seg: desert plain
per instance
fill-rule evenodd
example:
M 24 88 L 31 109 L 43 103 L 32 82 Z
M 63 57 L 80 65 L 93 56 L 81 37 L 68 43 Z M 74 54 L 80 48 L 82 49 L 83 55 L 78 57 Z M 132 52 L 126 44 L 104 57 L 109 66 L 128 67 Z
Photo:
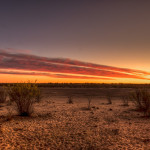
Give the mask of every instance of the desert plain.
M 122 98 L 122 97 L 135 89 L 130 88 L 55 88 L 41 87 L 42 98 L 40 102 L 37 102 L 33 105 L 34 109 L 33 113 L 30 117 L 26 117 L 18 116 L 16 109 L 15 104 L 4 103 L 0 105 L 0 150 L 8 150 L 6 149 L 14 150 L 122 150 L 150 150 L 150 117 L 145 117 L 143 113 L 135 110 L 135 106 L 130 100 L 126 106 Z M 108 104 L 107 93 L 112 96 L 111 97 L 112 104 Z M 68 104 L 68 97 L 71 97 L 73 103 Z M 90 101 L 90 107 L 89 104 L 89 99 Z

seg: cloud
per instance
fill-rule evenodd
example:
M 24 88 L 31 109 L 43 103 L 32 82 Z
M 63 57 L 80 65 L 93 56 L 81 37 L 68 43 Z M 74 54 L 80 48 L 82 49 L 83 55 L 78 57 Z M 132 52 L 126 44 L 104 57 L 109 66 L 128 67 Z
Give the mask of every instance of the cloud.
M 111 78 L 104 78 L 96 77 L 84 76 L 74 75 L 60 74 L 49 73 L 41 72 L 32 72 L 18 71 L 12 71 L 4 70 L 0 70 L 0 74 L 8 74 L 23 75 L 27 75 L 42 76 L 46 76 L 56 78 L 69 78 L 84 79 L 98 79 L 105 80 L 103 79 L 108 80 L 114 80 Z
M 7 50 L 2 50 L 9 53 L 13 53 L 11 52 L 15 53 L 13 52 L 17 53 L 21 53 L 30 54 L 31 52 L 31 50 L 25 49 L 18 49 L 10 48 L 5 49 Z
M 7 56 L 5 57 L 10 57 L 16 59 L 22 59 L 36 61 L 40 61 L 50 63 L 55 63 L 59 64 L 70 65 L 84 67 L 93 68 L 103 70 L 119 72 L 126 73 L 130 73 L 142 75 L 142 74 L 145 75 L 150 75 L 150 73 L 145 71 L 133 69 L 126 68 L 122 68 L 110 66 L 96 64 L 85 62 L 74 60 L 72 60 L 68 58 L 53 58 L 41 57 L 33 55 L 24 54 L 18 53 L 9 53 L 3 50 L 1 50 L 0 53 L 0 55 Z
M 85 62 L 75 60 L 60 58 L 53 58 L 41 57 L 33 55 L 16 53 L 11 53 L 7 52 L 4 50 L 0 50 L 0 69 L 18 70 L 23 71 L 31 71 L 30 75 L 31 74 L 35 71 L 41 72 L 41 74 L 39 73 L 35 75 L 46 75 L 45 72 L 50 75 L 50 73 L 54 73 L 56 78 L 78 78 L 80 77 L 78 76 L 83 76 L 79 78 L 87 79 L 101 79 L 105 77 L 106 79 L 109 78 L 124 78 L 145 79 L 150 79 L 145 76 L 150 75 L 150 73 L 145 71 L 132 69 L 126 68 L 121 68 L 110 66 L 96 64 Z M 66 75 L 64 74 L 75 74 L 73 75 Z M 61 76 L 55 75 L 59 73 Z M 93 77 L 88 77 L 88 76 L 92 76 Z M 10 72 L 7 73 L 10 74 Z

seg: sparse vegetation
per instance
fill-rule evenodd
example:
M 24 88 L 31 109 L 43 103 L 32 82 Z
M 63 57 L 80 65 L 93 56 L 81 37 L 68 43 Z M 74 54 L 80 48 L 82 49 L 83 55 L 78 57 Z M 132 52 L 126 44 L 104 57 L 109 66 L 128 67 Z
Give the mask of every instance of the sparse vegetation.
M 93 96 L 89 95 L 86 96 L 88 100 L 88 108 L 90 111 L 91 107 L 91 103 Z
M 138 110 L 143 111 L 145 116 L 150 116 L 150 95 L 148 91 L 146 90 L 148 89 L 136 89 L 131 95 L 130 97 L 133 102 Z
M 8 93 L 13 90 L 16 95 L 11 97 L 10 98 L 13 103 L 9 106 L 5 103 L 1 105 L 0 110 L 1 115 L 0 120 L 2 127 L 0 126 L 1 137 L 1 141 L 0 145 L 4 150 L 7 145 L 7 148 L 12 149 L 12 147 L 16 149 L 71 149 L 73 150 L 80 149 L 136 149 L 143 148 L 145 145 L 149 147 L 150 146 L 149 141 L 150 137 L 149 132 L 149 127 L 150 119 L 146 118 L 141 118 L 138 116 L 140 113 L 136 111 L 130 111 L 134 105 L 132 104 L 128 107 L 120 107 L 123 101 L 123 105 L 127 103 L 125 94 L 128 96 L 132 89 L 109 89 L 105 88 L 101 89 L 70 89 L 54 88 L 56 89 L 48 88 L 42 88 L 42 93 L 45 99 L 40 102 L 34 105 L 36 112 L 33 116 L 29 118 L 17 116 L 11 116 L 16 114 L 16 111 L 14 111 L 14 103 L 17 107 L 17 104 L 15 98 L 19 99 L 23 97 L 23 103 L 28 97 L 32 99 L 32 104 L 37 101 L 37 95 L 38 91 L 36 85 L 29 83 L 25 89 L 26 90 L 21 90 L 26 85 L 16 85 L 18 84 L 11 85 L 8 89 Z M 115 102 L 111 105 L 101 105 L 101 101 L 105 104 L 106 99 L 102 99 L 106 96 L 108 90 L 113 96 Z M 77 102 L 72 105 L 66 104 L 66 101 L 73 102 L 75 97 Z M 28 92 L 30 96 L 26 97 Z M 47 97 L 51 94 L 51 98 Z M 51 99 L 54 103 L 50 102 Z M 23 95 L 19 93 L 24 93 Z M 100 95 L 95 95 L 98 93 Z
M 125 95 L 121 96 L 121 98 L 122 102 L 123 100 L 123 106 L 129 106 L 129 97 L 130 96 Z
M 6 90 L 3 86 L 0 90 L 0 103 L 2 103 L 6 102 L 7 94 Z
M 10 85 L 8 91 L 9 97 L 11 102 L 15 102 L 17 107 L 17 112 L 18 110 L 19 115 L 24 116 L 30 116 L 32 114 L 33 110 L 33 104 L 36 100 L 38 91 L 38 87 L 37 87 L 36 83 L 32 83 L 28 82 L 29 83 L 21 83 L 15 84 L 11 86 Z
M 108 90 L 106 93 L 106 98 L 108 102 L 108 104 L 112 104 L 112 96 L 110 92 Z
M 13 115 L 13 110 L 10 106 L 9 109 L 7 106 L 7 112 L 6 121 L 10 121 L 12 119 Z
M 67 104 L 68 103 L 69 104 L 73 104 L 73 96 L 72 95 L 68 96 Z
M 35 97 L 36 101 L 36 102 L 40 102 L 41 101 L 43 97 L 40 89 L 38 88 L 37 87 L 36 97 L 35 95 L 36 99 Z
M 59 88 L 57 87 L 62 88 L 121 88 L 119 89 L 124 88 L 122 89 L 127 88 L 125 89 L 130 88 L 150 88 L 150 84 L 131 84 L 115 83 L 37 83 L 38 85 L 38 87 L 44 87 L 55 88 Z M 5 83 L 0 83 L 0 86 L 6 86 L 9 84 Z

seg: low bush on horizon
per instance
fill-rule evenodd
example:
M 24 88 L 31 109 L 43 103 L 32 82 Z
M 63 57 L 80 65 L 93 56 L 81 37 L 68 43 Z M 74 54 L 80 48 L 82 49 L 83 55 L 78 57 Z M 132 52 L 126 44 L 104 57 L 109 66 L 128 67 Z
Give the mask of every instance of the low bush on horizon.
M 143 111 L 145 116 L 150 116 L 150 93 L 146 90 L 148 89 L 137 89 L 131 94 L 130 98 L 135 105 L 137 109 L 138 110 Z
M 39 91 L 38 87 L 36 83 L 32 83 L 28 82 L 29 83 L 20 83 L 14 84 L 8 87 L 8 94 L 11 102 L 15 102 L 17 109 L 18 112 L 20 116 L 30 116 L 32 114 L 33 110 L 33 103 L 37 101 L 37 96 Z

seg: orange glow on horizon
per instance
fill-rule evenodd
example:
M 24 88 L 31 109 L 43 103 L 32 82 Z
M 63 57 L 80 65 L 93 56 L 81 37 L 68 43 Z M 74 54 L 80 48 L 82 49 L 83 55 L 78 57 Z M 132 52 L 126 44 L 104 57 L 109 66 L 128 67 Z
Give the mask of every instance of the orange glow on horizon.
M 150 72 L 142 70 L 126 68 L 111 66 L 104 65 L 100 64 L 96 64 L 88 62 L 80 61 L 67 58 L 55 58 L 43 57 L 34 55 L 17 53 L 8 53 L 10 52 L 0 50 L 0 82 L 3 83 L 7 83 L 24 82 L 29 81 L 33 82 L 36 80 L 40 83 L 56 82 L 77 83 L 112 83 L 150 83 Z
M 0 77 L 0 83 L 9 83 L 26 82 L 28 81 L 35 82 L 36 79 L 37 81 L 37 83 L 51 83 L 49 82 L 54 83 L 140 83 L 138 84 L 146 83 L 150 83 L 150 81 L 149 80 L 133 79 L 117 79 L 116 77 L 116 80 L 97 80 L 91 79 L 93 80 L 83 79 L 74 79 L 60 78 L 56 78 L 40 76 L 24 75 L 13 75 L 1 74 Z

